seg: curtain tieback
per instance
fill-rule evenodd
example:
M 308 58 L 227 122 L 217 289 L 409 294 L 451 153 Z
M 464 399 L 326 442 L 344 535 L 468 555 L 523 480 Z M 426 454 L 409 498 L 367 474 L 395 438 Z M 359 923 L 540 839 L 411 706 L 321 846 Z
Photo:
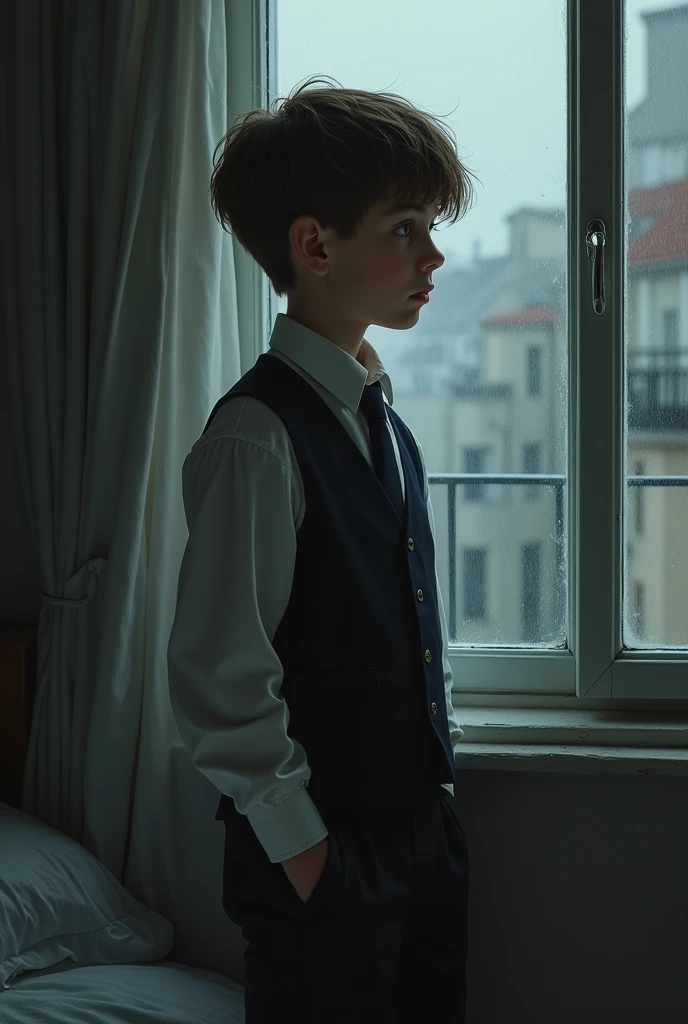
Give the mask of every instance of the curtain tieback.
M 47 593 L 41 589 L 41 597 L 44 603 L 57 606 L 73 607 L 86 605 L 95 602 L 99 579 L 99 574 L 107 564 L 107 558 L 95 558 L 89 560 L 71 577 L 66 582 L 64 588 L 65 593 L 76 595 L 71 597 L 58 597 Z

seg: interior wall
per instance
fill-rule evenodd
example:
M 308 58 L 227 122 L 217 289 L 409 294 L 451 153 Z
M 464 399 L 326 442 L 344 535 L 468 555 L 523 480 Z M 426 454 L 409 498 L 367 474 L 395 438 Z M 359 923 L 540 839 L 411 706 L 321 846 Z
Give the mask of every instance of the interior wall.
M 685 778 L 636 775 L 557 774 L 495 771 L 459 773 L 455 803 L 466 832 L 470 865 L 468 991 L 467 1024 L 680 1024 L 688 1019 L 688 989 L 685 978 L 688 949 L 688 833 Z

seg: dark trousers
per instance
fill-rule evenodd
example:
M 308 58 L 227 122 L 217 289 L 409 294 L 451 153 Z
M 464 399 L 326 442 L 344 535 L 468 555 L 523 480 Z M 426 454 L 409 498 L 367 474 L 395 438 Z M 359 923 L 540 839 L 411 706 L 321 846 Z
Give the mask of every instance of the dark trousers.
M 329 831 L 328 856 L 323 872 L 307 902 L 302 902 L 279 863 L 271 863 L 246 817 L 233 810 L 227 816 L 222 904 L 230 919 L 240 926 L 245 940 L 245 1024 L 414 1024 L 463 1024 L 465 1013 L 465 971 L 467 952 L 468 851 L 463 831 L 449 794 L 440 789 L 440 795 L 423 809 L 366 812 L 319 809 Z

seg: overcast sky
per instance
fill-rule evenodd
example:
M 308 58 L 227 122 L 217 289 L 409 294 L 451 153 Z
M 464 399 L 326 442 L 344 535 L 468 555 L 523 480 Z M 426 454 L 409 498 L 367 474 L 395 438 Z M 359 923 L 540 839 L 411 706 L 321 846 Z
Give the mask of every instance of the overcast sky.
M 483 258 L 507 254 L 509 229 L 505 217 L 521 205 L 551 209 L 564 208 L 566 181 L 566 115 L 565 0 L 422 0 L 276 0 L 278 47 L 278 96 L 284 96 L 311 75 L 329 75 L 343 86 L 398 93 L 451 125 L 461 159 L 478 178 L 472 210 L 452 227 L 442 226 L 434 238 L 446 257 L 445 269 L 471 262 L 475 241 L 479 241 Z M 641 13 L 677 7 L 679 0 L 627 0 L 627 105 L 633 109 L 646 92 L 646 32 Z

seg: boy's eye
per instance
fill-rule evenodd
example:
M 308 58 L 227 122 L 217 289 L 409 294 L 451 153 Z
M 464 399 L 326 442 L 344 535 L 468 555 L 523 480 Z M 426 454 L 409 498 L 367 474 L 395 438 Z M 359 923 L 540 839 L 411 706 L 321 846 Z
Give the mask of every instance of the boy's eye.
M 397 226 L 394 230 L 395 232 L 399 230 L 407 227 L 411 227 L 414 223 L 411 221 L 409 221 Z M 430 230 L 436 229 L 437 225 L 434 221 L 430 226 Z M 408 237 L 408 235 L 402 235 L 401 237 Z

